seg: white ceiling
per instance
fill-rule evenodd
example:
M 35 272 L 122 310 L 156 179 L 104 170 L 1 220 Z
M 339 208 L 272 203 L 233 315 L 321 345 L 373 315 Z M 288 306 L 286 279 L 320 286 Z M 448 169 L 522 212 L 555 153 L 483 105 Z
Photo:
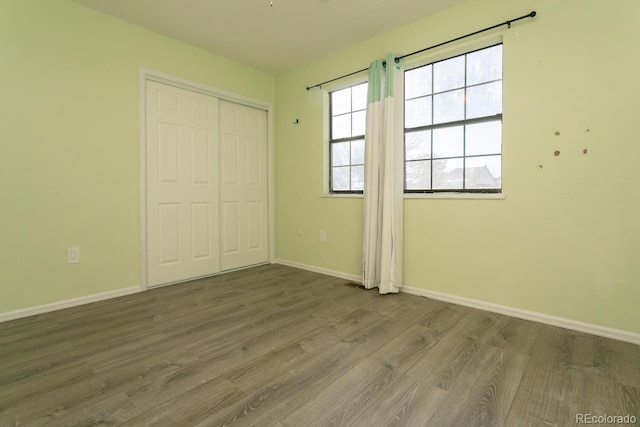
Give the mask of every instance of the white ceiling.
M 135 24 L 273 74 L 278 74 L 325 56 L 342 48 L 370 38 L 463 1 L 459 0 L 73 0 L 78 3 L 114 16 Z

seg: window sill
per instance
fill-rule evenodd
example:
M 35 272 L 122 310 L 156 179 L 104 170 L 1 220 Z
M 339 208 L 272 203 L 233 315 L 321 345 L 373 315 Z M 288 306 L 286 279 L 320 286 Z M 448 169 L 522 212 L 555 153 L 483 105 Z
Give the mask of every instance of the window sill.
M 439 193 L 404 193 L 404 199 L 471 199 L 494 200 L 502 200 L 506 199 L 506 195 L 503 193 L 470 193 L 443 192 Z
M 363 194 L 357 193 L 324 193 L 319 196 L 322 198 L 350 198 L 361 199 L 363 198 Z
M 458 193 L 452 192 L 450 193 L 405 193 L 403 199 L 468 199 L 493 200 L 502 200 L 506 199 L 506 195 L 503 193 Z M 319 196 L 322 198 L 335 198 L 358 199 L 362 199 L 364 194 L 351 194 L 353 193 L 341 194 L 324 193 Z

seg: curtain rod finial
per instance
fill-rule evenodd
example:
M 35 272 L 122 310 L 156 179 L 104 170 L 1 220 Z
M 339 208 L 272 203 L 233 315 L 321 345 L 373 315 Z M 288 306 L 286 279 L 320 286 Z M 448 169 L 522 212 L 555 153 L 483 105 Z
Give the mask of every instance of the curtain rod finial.
M 529 15 L 531 17 L 535 17 L 536 15 L 536 11 L 532 11 Z

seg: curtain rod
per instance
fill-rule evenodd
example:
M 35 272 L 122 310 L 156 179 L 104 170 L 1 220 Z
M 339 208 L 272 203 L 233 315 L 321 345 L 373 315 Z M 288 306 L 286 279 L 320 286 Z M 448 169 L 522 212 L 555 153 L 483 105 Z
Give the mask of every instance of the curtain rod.
M 528 18 L 532 18 L 536 16 L 536 11 L 533 11 L 528 14 L 509 20 L 503 22 L 474 32 L 427 47 L 395 58 L 396 63 L 405 58 L 411 56 L 451 43 L 500 27 L 506 25 L 511 29 L 511 24 L 517 21 Z M 322 82 L 311 86 L 305 87 L 307 91 L 314 88 L 319 88 L 323 85 L 332 82 L 366 71 L 370 68 L 368 67 Z

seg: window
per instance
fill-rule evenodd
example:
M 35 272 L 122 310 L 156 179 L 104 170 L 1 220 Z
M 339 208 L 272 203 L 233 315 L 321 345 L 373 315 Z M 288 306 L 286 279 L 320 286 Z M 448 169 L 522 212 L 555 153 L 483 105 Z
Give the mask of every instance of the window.
M 335 193 L 362 193 L 364 184 L 364 137 L 366 124 L 367 82 L 330 93 L 330 139 L 329 143 L 330 161 L 330 192 Z
M 501 192 L 502 182 L 501 178 L 502 156 L 501 142 L 502 120 L 502 45 L 500 44 L 405 71 L 405 100 L 404 104 L 405 122 L 405 192 Z

